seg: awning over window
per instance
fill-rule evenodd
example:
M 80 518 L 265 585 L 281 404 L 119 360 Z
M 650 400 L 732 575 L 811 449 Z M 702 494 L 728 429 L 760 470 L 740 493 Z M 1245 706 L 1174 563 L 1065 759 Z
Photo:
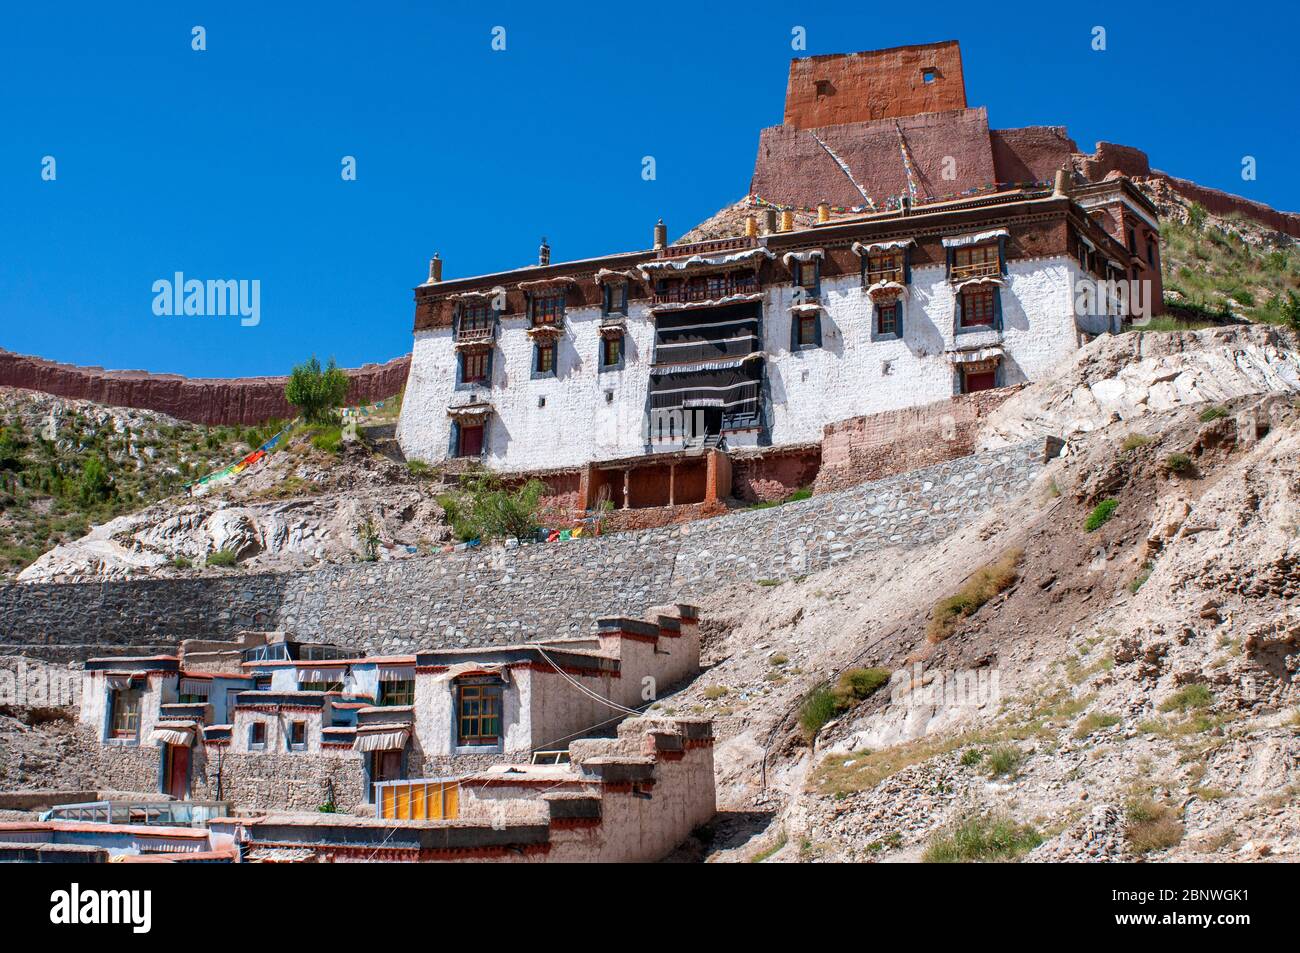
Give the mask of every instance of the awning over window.
M 182 678 L 179 682 L 178 693 L 184 695 L 195 695 L 204 697 L 208 697 L 210 693 L 211 681 L 204 679 Z
M 413 665 L 410 666 L 380 666 L 377 679 L 381 682 L 395 682 L 412 681 L 415 677 L 415 669 Z
M 297 672 L 297 678 L 300 683 L 318 683 L 343 682 L 347 671 L 346 665 L 336 667 L 312 668 L 298 667 Z
M 1009 236 L 1007 229 L 1000 228 L 981 232 L 942 239 L 943 246 L 948 248 L 969 246 Z
M 167 744 L 181 746 L 191 746 L 194 735 L 194 729 L 192 724 L 169 722 L 160 722 L 150 733 L 149 740 L 158 744 Z
M 1004 285 L 1004 280 L 999 276 L 979 276 L 960 281 L 953 286 L 953 290 L 954 294 L 959 293 L 965 288 L 982 284 Z
M 852 251 L 861 256 L 902 249 L 914 244 L 914 240 L 910 238 L 872 243 L 867 244 L 856 242 L 852 245 Z
M 954 364 L 965 365 L 991 363 L 996 364 L 1003 357 L 1003 349 L 999 347 L 984 347 L 970 350 L 950 351 L 947 355 L 949 360 Z
M 363 728 L 358 728 L 357 733 L 353 746 L 354 750 L 365 752 L 392 750 L 400 750 L 405 747 L 410 735 L 410 729 L 404 726 L 386 725 Z
M 115 690 L 126 690 L 133 687 L 133 682 L 136 683 L 134 687 L 140 687 L 144 677 L 139 673 L 106 673 L 105 678 L 105 684 L 108 689 Z
M 711 257 L 696 255 L 681 259 L 658 260 L 641 263 L 637 266 L 644 276 L 648 278 L 653 274 L 704 270 L 737 265 L 749 264 L 756 267 L 764 260 L 769 260 L 775 257 L 773 252 L 762 246 L 721 256 Z

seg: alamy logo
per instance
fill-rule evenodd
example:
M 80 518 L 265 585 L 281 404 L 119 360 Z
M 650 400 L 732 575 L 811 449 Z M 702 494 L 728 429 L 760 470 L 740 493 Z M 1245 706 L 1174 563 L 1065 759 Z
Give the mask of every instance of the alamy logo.
M 254 327 L 260 323 L 260 279 L 232 279 L 185 279 L 182 272 L 175 272 L 173 280 L 159 279 L 153 283 L 153 313 L 158 316 L 214 316 L 239 315 L 243 327 Z
M 130 924 L 136 934 L 147 933 L 151 930 L 151 910 L 152 892 L 148 890 L 82 890 L 75 881 L 68 890 L 54 891 L 51 895 L 50 922 L 57 925 L 102 924 Z

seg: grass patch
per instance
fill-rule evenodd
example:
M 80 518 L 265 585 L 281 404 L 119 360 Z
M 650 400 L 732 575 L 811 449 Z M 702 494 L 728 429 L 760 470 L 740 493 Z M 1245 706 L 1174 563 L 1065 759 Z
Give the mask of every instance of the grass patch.
M 1125 807 L 1127 826 L 1125 836 L 1131 849 L 1138 853 L 1149 853 L 1170 848 L 1182 840 L 1184 829 L 1177 812 L 1170 806 L 1145 795 L 1130 798 Z
M 1188 475 L 1194 471 L 1194 465 L 1190 456 L 1184 453 L 1179 452 L 1168 454 L 1161 463 L 1165 471 L 1180 476 Z
M 759 851 L 749 858 L 749 863 L 762 863 L 786 846 L 788 839 L 786 832 L 782 830 L 776 841 L 770 846 Z
M 977 748 L 971 748 L 964 751 L 958 762 L 964 767 L 972 767 L 979 764 L 983 760 L 984 754 L 984 750 Z
M 834 686 L 822 685 L 810 692 L 805 698 L 800 711 L 800 723 L 806 739 L 811 742 L 826 724 L 841 713 L 849 710 L 869 697 L 890 680 L 890 670 L 879 668 L 851 668 L 841 673 Z
M 706 700 L 714 701 L 724 697 L 729 694 L 729 689 L 724 686 L 710 686 L 705 688 L 702 694 Z
M 1074 739 L 1085 739 L 1095 732 L 1101 729 L 1114 726 L 1120 722 L 1119 716 L 1107 713 L 1090 713 L 1080 721 L 1073 734 Z
M 1202 422 L 1211 422 L 1228 416 L 1228 411 L 1224 408 L 1220 406 L 1213 406 L 1204 410 L 1198 415 L 1198 419 Z
M 1024 551 L 1018 548 L 1006 551 L 992 563 L 983 567 L 970 576 L 955 594 L 939 601 L 934 607 L 927 628 L 927 639 L 935 644 L 951 636 L 962 620 L 975 613 L 992 598 L 1010 588 L 1019 578 L 1019 569 Z
M 342 428 L 338 426 L 327 426 L 318 429 L 312 434 L 310 441 L 313 447 L 323 452 L 338 454 L 342 446 Z
M 990 778 L 1009 777 L 1014 777 L 1025 757 L 1020 749 L 1012 745 L 1000 744 L 992 747 L 988 750 L 984 759 L 984 766 Z
M 786 655 L 778 653 L 769 658 L 769 664 L 773 666 L 778 666 L 787 664 L 789 660 Z
M 1152 442 L 1152 438 L 1146 435 L 1138 433 L 1134 433 L 1126 436 L 1121 446 L 1122 450 L 1126 452 L 1134 451 L 1144 446 L 1148 445 Z
M 1014 860 L 1042 843 L 1042 836 L 1031 826 L 1018 824 L 1004 816 L 976 816 L 967 818 L 932 836 L 922 858 L 925 863 L 949 863 Z
M 806 740 L 811 742 L 826 724 L 833 719 L 838 712 L 838 704 L 834 693 L 827 686 L 818 686 L 805 697 L 800 710 L 799 722 Z
M 1103 500 L 1091 511 L 1086 519 L 1084 526 L 1085 531 L 1091 533 L 1098 529 L 1112 518 L 1119 504 L 1118 500 L 1111 498 Z
M 1207 686 L 1202 683 L 1193 683 L 1183 687 L 1159 706 L 1159 710 L 1166 713 L 1175 711 L 1184 712 L 1191 710 L 1203 710 L 1213 705 L 1214 697 Z
M 1152 564 L 1148 562 L 1143 564 L 1136 577 L 1128 584 L 1129 593 L 1136 594 L 1148 580 L 1152 573 L 1153 569 Z
M 233 550 L 223 549 L 208 554 L 205 561 L 206 565 L 210 567 L 233 567 L 236 563 L 236 554 Z
M 759 510 L 771 508 L 783 505 L 787 503 L 796 502 L 809 499 L 813 496 L 813 491 L 811 487 L 806 487 L 795 491 L 778 500 L 774 500 L 764 501 L 752 504 L 746 509 L 753 510 Z

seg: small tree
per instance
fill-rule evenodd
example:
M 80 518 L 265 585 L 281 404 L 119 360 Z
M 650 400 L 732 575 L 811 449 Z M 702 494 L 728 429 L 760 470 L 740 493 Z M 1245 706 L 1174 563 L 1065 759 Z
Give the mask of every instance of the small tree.
M 20 423 L 0 428 L 0 470 L 8 470 L 17 471 L 23 469 L 23 456 L 27 443 L 23 436 Z
M 78 485 L 78 494 L 82 503 L 88 505 L 92 505 L 102 502 L 108 498 L 111 490 L 111 481 L 103 464 L 99 457 L 93 456 L 87 459 L 83 466 L 81 475 Z
M 1286 298 L 1281 305 L 1281 314 L 1286 325 L 1300 335 L 1300 296 L 1293 290 L 1288 290 Z M 3 467 L 3 452 L 0 448 L 0 467 Z
M 349 384 L 349 380 L 345 372 L 337 367 L 332 357 L 324 370 L 314 355 L 306 362 L 294 367 L 286 387 L 285 394 L 287 401 L 297 409 L 309 423 L 328 423 L 332 421 L 334 409 L 342 404 L 345 399 Z
M 1199 235 L 1203 230 L 1207 217 L 1206 209 L 1199 202 L 1194 202 L 1188 207 L 1187 217 L 1188 223 L 1194 231 Z

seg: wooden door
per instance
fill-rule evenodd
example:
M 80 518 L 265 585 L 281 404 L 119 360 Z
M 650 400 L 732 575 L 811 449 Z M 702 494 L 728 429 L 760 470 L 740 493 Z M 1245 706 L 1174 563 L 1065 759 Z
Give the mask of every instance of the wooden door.
M 168 745 L 168 770 L 167 793 L 178 800 L 184 800 L 188 798 L 189 792 L 189 776 L 190 756 L 191 752 L 189 746 Z

